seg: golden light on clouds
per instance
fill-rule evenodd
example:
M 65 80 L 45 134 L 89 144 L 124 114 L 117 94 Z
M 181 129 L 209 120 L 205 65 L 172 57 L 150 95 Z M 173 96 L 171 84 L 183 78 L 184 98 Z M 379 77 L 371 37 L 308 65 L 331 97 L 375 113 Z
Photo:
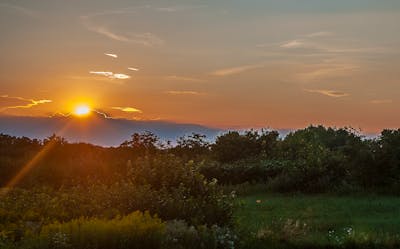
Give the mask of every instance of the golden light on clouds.
M 42 104 L 51 103 L 52 101 L 53 100 L 45 99 L 36 100 L 34 99 L 29 99 L 21 97 L 17 97 L 5 95 L 1 95 L 0 98 L 2 98 L 6 102 L 6 106 L 0 107 L 0 111 L 4 111 L 8 109 L 26 109 L 31 108 L 38 105 Z M 12 101 L 17 101 L 18 104 L 17 104 Z M 9 104 L 7 104 L 8 101 L 10 101 Z
M 104 53 L 104 55 L 114 58 L 118 58 L 118 55 L 117 54 L 109 53 Z
M 131 78 L 130 76 L 125 74 L 119 73 L 115 74 L 112 74 L 114 75 L 110 78 L 117 79 L 127 79 Z
M 132 107 L 112 107 L 112 109 L 117 110 L 124 111 L 122 112 L 135 113 L 144 113 L 140 110 Z
M 122 79 L 127 79 L 131 78 L 131 76 L 121 73 L 115 73 L 108 71 L 91 71 L 88 73 L 103 76 L 104 76 L 110 79 L 119 79 L 124 80 Z

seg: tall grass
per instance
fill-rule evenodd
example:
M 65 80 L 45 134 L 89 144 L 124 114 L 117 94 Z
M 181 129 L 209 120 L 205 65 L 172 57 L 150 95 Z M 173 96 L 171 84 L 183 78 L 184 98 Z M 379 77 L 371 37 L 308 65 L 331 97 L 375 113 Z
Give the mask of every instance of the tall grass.
M 140 249 L 144 248 L 153 249 L 160 248 L 162 241 L 165 225 L 158 217 L 153 217 L 148 213 L 135 212 L 123 217 L 117 217 L 111 220 L 92 218 L 91 219 L 85 218 L 76 219 L 63 223 L 56 222 L 43 227 L 38 235 L 28 233 L 22 243 L 24 248 L 52 249 L 55 248 L 65 249 L 69 248 L 78 249 Z

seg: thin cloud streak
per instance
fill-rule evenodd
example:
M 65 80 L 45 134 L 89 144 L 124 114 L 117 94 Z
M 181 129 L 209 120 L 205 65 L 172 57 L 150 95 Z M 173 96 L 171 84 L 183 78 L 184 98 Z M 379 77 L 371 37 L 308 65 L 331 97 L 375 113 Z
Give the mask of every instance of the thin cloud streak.
M 164 7 L 156 8 L 157 11 L 164 12 L 176 12 L 181 11 L 192 10 L 196 9 L 203 8 L 207 7 L 207 5 L 200 5 L 194 6 L 196 5 L 191 6 L 185 5 L 180 5 L 176 6 Z
M 2 112 L 9 109 L 26 109 L 31 108 L 38 105 L 42 104 L 51 103 L 52 101 L 53 100 L 45 99 L 37 100 L 33 99 L 29 99 L 21 97 L 17 97 L 5 95 L 1 95 L 0 98 L 7 99 L 16 100 L 24 102 L 28 102 L 27 104 L 23 105 L 6 106 L 0 109 L 1 113 Z
M 118 58 L 118 55 L 117 54 L 109 53 L 104 53 L 104 55 L 114 58 Z
M 131 78 L 131 76 L 121 73 L 115 73 L 108 71 L 91 71 L 88 73 L 103 76 L 104 76 L 110 79 L 119 79 L 124 80 L 122 79 L 127 79 Z
M 136 108 L 130 107 L 111 107 L 111 109 L 118 110 L 123 111 L 121 112 L 136 113 L 143 113 L 142 111 Z
M 305 89 L 305 91 L 312 93 L 316 93 L 331 97 L 338 98 L 350 96 L 347 93 L 333 90 L 321 90 Z
M 306 37 L 314 38 L 315 37 L 324 37 L 333 36 L 334 34 L 333 32 L 325 31 L 318 31 L 320 32 L 316 32 L 304 35 Z
M 129 32 L 119 33 L 110 29 L 108 27 L 93 23 L 89 20 L 93 17 L 97 16 L 118 14 L 133 13 L 130 11 L 110 11 L 112 12 L 107 12 L 90 15 L 85 16 L 81 16 L 81 20 L 83 24 L 88 30 L 102 35 L 114 40 L 122 42 L 132 43 L 150 47 L 164 45 L 164 40 L 163 40 L 154 34 L 149 32 L 141 33 L 131 33 Z
M 139 71 L 139 69 L 137 68 L 132 67 L 128 67 L 128 70 L 135 71 Z
M 393 103 L 393 100 L 391 99 L 378 99 L 370 101 L 371 104 L 389 104 Z
M 93 74 L 100 75 L 104 76 L 109 77 L 113 75 L 113 73 L 108 71 L 91 71 L 88 73 Z
M 11 4 L 4 3 L 0 3 L 0 8 L 3 7 L 11 9 L 16 11 L 26 16 L 33 17 L 31 18 L 35 18 L 39 17 L 39 16 L 38 12 L 19 6 Z
M 119 73 L 115 73 L 117 74 L 113 74 L 112 79 L 128 79 L 132 77 L 130 76 L 125 74 Z
M 297 74 L 297 76 L 298 80 L 305 81 L 312 81 L 324 79 L 332 77 L 345 76 L 346 76 L 355 72 L 360 69 L 360 67 L 356 65 L 350 64 L 326 64 L 328 65 L 322 64 L 324 65 L 317 65 L 317 68 L 314 69 L 308 72 L 301 73 Z
M 264 66 L 258 64 L 256 65 L 248 65 L 236 67 L 230 68 L 221 69 L 213 72 L 212 75 L 217 76 L 227 76 L 237 74 L 254 69 L 260 68 Z
M 296 39 L 284 42 L 279 45 L 279 48 L 284 49 L 289 51 L 293 50 L 297 52 L 312 53 L 324 55 L 322 54 L 372 54 L 393 52 L 389 48 L 381 47 L 355 47 L 349 48 L 332 45 L 332 44 L 328 45 L 324 42 L 319 41 L 315 41 L 311 39 Z M 257 45 L 257 47 L 266 47 L 267 45 L 260 44 L 262 45 Z M 309 38 L 318 38 L 318 36 L 306 36 Z
M 174 75 L 170 75 L 165 77 L 166 80 L 183 81 L 194 82 L 203 82 L 204 80 L 196 78 L 181 76 Z
M 172 90 L 164 92 L 167 94 L 174 95 L 203 95 L 206 93 L 203 93 L 195 91 L 181 91 L 175 90 Z
M 281 48 L 285 48 L 289 49 L 296 48 L 300 48 L 305 46 L 305 43 L 301 40 L 291 40 L 293 41 L 289 41 L 284 43 L 280 45 Z

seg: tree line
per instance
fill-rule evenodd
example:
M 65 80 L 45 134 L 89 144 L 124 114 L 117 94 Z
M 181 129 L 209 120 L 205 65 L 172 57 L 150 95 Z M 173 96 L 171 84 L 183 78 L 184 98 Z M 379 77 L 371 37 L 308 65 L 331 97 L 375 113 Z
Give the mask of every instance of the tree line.
M 107 148 L 83 143 L 70 143 L 61 137 L 54 135 L 42 140 L 0 134 L 0 185 L 4 186 L 41 151 L 45 152 L 20 182 L 20 186 L 44 185 L 57 186 L 68 186 L 94 179 L 108 184 L 129 173 L 129 169 L 136 166 L 135 162 L 143 158 L 153 157 L 160 154 L 172 154 L 184 162 L 193 162 L 201 173 L 210 180 L 215 178 L 222 184 L 260 183 L 267 184 L 272 191 L 287 192 L 295 191 L 308 192 L 349 191 L 361 191 L 370 190 L 396 193 L 400 188 L 400 130 L 384 130 L 375 138 L 367 138 L 350 128 L 336 128 L 320 126 L 312 126 L 289 133 L 282 138 L 276 130 L 266 130 L 230 131 L 220 135 L 213 141 L 208 140 L 206 136 L 194 133 L 177 139 L 176 143 L 164 142 L 151 132 L 135 133 L 118 147 Z

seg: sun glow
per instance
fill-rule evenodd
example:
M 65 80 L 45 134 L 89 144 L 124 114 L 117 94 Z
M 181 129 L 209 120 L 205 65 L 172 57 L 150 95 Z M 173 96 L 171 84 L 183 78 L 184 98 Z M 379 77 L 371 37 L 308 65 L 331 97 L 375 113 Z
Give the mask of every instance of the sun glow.
M 81 117 L 89 115 L 91 111 L 91 109 L 88 105 L 84 104 L 80 105 L 79 105 L 75 107 L 73 112 L 74 114 L 75 115 Z

